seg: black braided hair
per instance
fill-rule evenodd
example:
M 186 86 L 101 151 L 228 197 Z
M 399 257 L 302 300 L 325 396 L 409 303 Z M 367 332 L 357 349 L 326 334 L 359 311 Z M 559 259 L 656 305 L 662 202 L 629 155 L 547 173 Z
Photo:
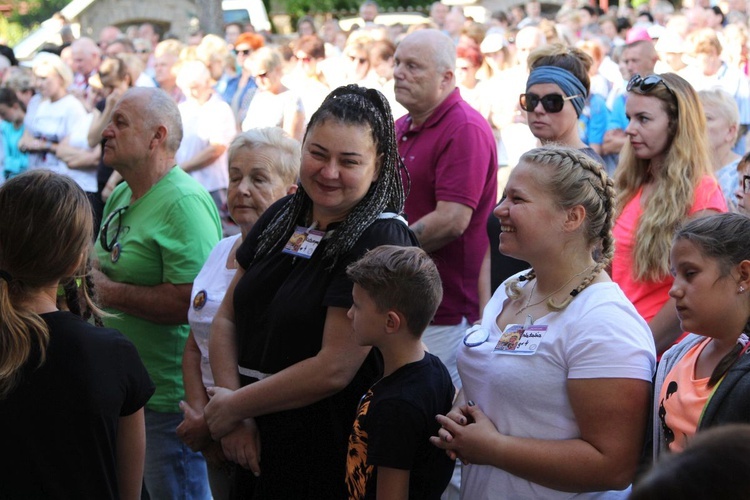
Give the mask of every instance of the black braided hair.
M 386 210 L 402 214 L 405 200 L 400 170 L 404 167 L 398 152 L 393 117 L 387 100 L 379 91 L 358 86 L 354 84 L 340 87 L 332 91 L 311 118 L 305 133 L 305 140 L 312 129 L 329 120 L 348 125 L 364 125 L 369 127 L 380 161 L 379 174 L 364 197 L 350 212 L 328 241 L 323 258 L 334 266 L 339 256 L 349 251 L 367 228 Z M 279 211 L 260 236 L 258 248 L 254 260 L 261 258 L 286 243 L 296 226 L 312 209 L 312 201 L 302 185 Z

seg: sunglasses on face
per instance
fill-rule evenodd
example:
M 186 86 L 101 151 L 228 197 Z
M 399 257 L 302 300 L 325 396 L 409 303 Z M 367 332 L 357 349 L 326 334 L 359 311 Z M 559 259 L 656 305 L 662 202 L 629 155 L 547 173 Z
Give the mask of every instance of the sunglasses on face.
M 674 92 L 662 78 L 660 75 L 650 75 L 644 78 L 637 74 L 636 74 L 628 82 L 626 89 L 629 92 L 635 89 L 643 93 L 648 93 L 661 83 L 674 97 Z
M 544 110 L 548 113 L 559 113 L 563 109 L 565 101 L 571 100 L 582 96 L 579 94 L 565 97 L 559 94 L 549 94 L 542 96 L 532 93 L 520 94 L 519 102 L 522 109 L 528 112 L 533 112 L 541 101 Z
M 123 206 L 110 213 L 109 215 L 102 225 L 100 232 L 100 242 L 102 247 L 105 251 L 110 252 L 114 249 L 122 229 L 122 215 L 130 206 Z

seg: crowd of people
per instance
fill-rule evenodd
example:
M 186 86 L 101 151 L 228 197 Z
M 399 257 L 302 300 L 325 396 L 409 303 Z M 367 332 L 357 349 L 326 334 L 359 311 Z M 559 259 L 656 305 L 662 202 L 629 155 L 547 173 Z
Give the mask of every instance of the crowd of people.
M 364 25 L 343 33 L 335 19 L 302 18 L 293 37 L 256 33 L 248 26 L 229 24 L 223 38 L 211 34 L 180 41 L 147 22 L 124 32 L 114 26 L 39 53 L 25 67 L 0 54 L 0 138 L 3 144 L 0 235 L 0 425 L 6 451 L 0 459 L 0 499 L 9 498 L 426 498 L 663 498 L 685 490 L 711 499 L 709 462 L 722 452 L 735 474 L 750 471 L 738 458 L 749 446 L 750 220 L 748 9 L 745 3 L 675 7 L 665 0 L 603 11 L 568 0 L 552 17 L 535 0 L 480 23 L 437 1 L 423 25 L 387 27 L 376 24 L 378 5 L 368 0 L 359 9 Z

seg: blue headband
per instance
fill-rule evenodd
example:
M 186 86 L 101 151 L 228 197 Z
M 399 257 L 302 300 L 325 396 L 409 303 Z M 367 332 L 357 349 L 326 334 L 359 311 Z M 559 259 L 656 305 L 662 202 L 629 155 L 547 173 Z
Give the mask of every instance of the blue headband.
M 526 84 L 526 92 L 532 85 L 546 83 L 553 83 L 558 85 L 567 97 L 579 94 L 581 97 L 570 99 L 579 117 L 582 112 L 586 98 L 588 94 L 582 82 L 569 71 L 555 66 L 541 66 L 535 68 L 531 71 Z

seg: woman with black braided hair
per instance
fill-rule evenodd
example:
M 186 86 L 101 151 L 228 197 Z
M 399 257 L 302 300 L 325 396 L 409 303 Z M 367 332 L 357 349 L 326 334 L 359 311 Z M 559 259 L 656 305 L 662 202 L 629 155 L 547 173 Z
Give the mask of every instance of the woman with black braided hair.
M 646 324 L 604 270 L 613 255 L 614 188 L 600 165 L 577 149 L 546 147 L 527 151 L 511 174 L 501 202 L 494 212 L 502 227 L 498 246 L 503 253 L 529 262 L 532 268 L 512 276 L 499 288 L 485 307 L 481 325 L 469 330 L 458 353 L 458 367 L 463 387 L 449 415 L 437 417 L 442 429 L 431 442 L 464 462 L 461 497 L 476 500 L 494 498 L 567 498 L 574 492 L 601 498 L 604 490 L 624 490 L 632 481 L 643 445 L 655 362 L 654 343 Z M 606 498 L 627 497 L 627 492 L 607 491 Z
M 379 361 L 369 349 L 355 345 L 346 313 L 352 302 L 352 283 L 345 275 L 346 266 L 361 257 L 366 250 L 385 244 L 408 246 L 418 244 L 401 216 L 404 198 L 393 120 L 387 101 L 378 91 L 351 85 L 333 90 L 310 120 L 303 142 L 298 192 L 275 203 L 260 218 L 237 252 L 238 270 L 212 325 L 210 343 L 211 365 L 217 387 L 204 411 L 213 439 L 220 439 L 226 456 L 255 474 L 253 493 L 242 491 L 243 498 L 346 498 L 345 475 L 347 440 L 358 400 L 380 373 Z

